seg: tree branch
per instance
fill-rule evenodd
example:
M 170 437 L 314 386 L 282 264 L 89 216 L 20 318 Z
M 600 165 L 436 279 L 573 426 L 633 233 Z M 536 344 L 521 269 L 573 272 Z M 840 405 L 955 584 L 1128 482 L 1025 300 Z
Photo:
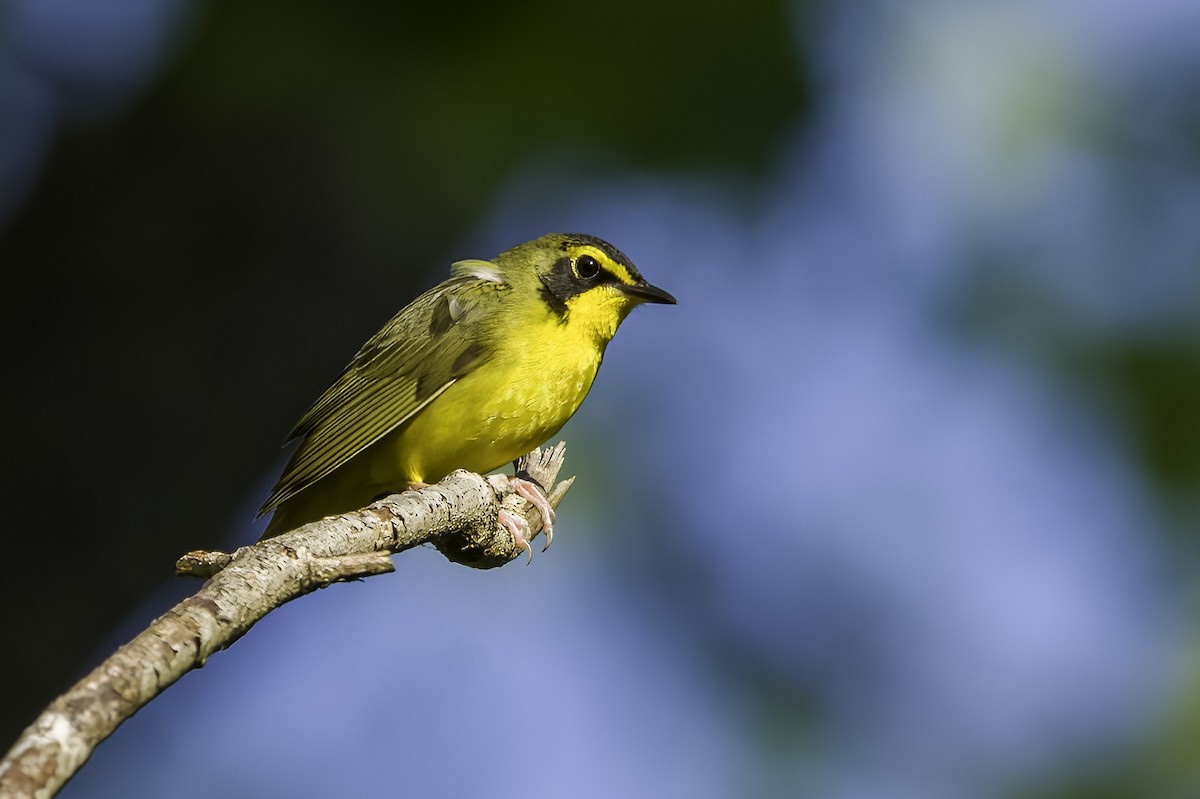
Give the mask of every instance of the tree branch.
M 177 563 L 177 573 L 210 577 L 196 593 L 176 605 L 51 704 L 21 735 L 0 764 L 0 799 L 53 796 L 86 761 L 95 747 L 126 719 L 194 667 L 202 666 L 209 656 L 231 645 L 270 611 L 291 600 L 334 583 L 394 571 L 390 555 L 430 542 L 450 560 L 477 568 L 495 568 L 523 554 L 508 531 L 496 524 L 501 506 L 526 518 L 534 535 L 541 530 L 541 515 L 527 502 L 513 494 L 506 476 L 485 477 L 458 470 L 436 485 L 388 497 L 364 509 L 321 520 L 230 553 L 190 552 Z M 554 484 L 565 454 L 565 443 L 546 450 L 534 450 L 517 465 L 545 487 L 552 507 L 558 505 L 575 478 Z

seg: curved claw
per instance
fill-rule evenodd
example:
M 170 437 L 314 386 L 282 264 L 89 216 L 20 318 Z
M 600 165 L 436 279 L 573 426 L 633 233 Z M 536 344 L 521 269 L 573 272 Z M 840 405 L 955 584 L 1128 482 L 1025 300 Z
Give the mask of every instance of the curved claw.
M 555 517 L 555 512 L 539 485 L 529 480 L 513 476 L 509 481 L 515 493 L 532 504 L 538 510 L 542 517 L 546 542 L 543 548 L 543 552 L 551 546 L 553 535 L 553 524 Z
M 533 551 L 528 539 L 529 529 L 528 522 L 522 517 L 501 508 L 498 515 L 498 522 L 508 530 L 512 536 L 515 543 L 528 554 L 527 565 L 532 562 Z

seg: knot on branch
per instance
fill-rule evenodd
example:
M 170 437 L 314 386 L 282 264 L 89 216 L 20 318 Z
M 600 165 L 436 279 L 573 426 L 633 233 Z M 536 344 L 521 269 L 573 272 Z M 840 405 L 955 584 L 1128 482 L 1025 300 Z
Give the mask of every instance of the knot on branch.
M 506 475 L 491 475 L 487 480 L 497 505 L 490 515 L 490 524 L 464 527 L 450 531 L 432 540 L 433 546 L 449 560 L 472 568 L 485 569 L 499 567 L 524 554 L 525 550 L 515 542 L 511 533 L 496 522 L 500 508 L 524 518 L 529 527 L 529 537 L 531 541 L 543 532 L 543 518 L 538 509 L 515 493 Z M 534 450 L 516 461 L 516 475 L 534 482 L 542 488 L 551 507 L 557 507 L 573 484 L 574 477 L 555 483 L 565 456 L 565 442 L 560 442 L 552 448 Z

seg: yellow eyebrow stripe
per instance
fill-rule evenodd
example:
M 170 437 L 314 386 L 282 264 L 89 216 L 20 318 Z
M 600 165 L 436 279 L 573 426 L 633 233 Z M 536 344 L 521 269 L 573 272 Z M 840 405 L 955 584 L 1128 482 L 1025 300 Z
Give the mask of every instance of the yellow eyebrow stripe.
M 572 249 L 571 256 L 576 258 L 584 254 L 590 255 L 598 261 L 604 269 L 617 278 L 621 283 L 632 286 L 638 283 L 638 279 L 633 276 L 625 265 L 615 260 L 603 250 L 590 245 L 581 245 Z

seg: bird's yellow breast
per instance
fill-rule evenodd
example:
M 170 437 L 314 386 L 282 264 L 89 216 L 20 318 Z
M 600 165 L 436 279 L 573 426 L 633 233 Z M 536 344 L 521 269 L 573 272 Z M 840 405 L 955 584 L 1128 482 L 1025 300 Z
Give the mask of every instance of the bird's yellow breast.
M 515 336 L 496 350 L 490 360 L 454 383 L 417 415 L 374 449 L 369 479 L 376 485 L 392 485 L 436 481 L 458 467 L 484 473 L 511 461 L 534 448 L 558 431 L 581 405 L 597 373 L 602 354 L 600 348 L 575 336 L 566 328 L 546 329 L 546 335 Z
M 504 352 L 458 381 L 394 434 L 394 439 L 379 452 L 372 466 L 372 482 L 392 483 L 421 482 L 437 481 L 454 469 L 490 471 L 526 453 L 558 431 L 584 401 L 600 363 L 599 353 L 581 352 L 582 358 L 563 358 L 563 354 L 540 354 L 541 346 L 521 347 L 522 352 Z

